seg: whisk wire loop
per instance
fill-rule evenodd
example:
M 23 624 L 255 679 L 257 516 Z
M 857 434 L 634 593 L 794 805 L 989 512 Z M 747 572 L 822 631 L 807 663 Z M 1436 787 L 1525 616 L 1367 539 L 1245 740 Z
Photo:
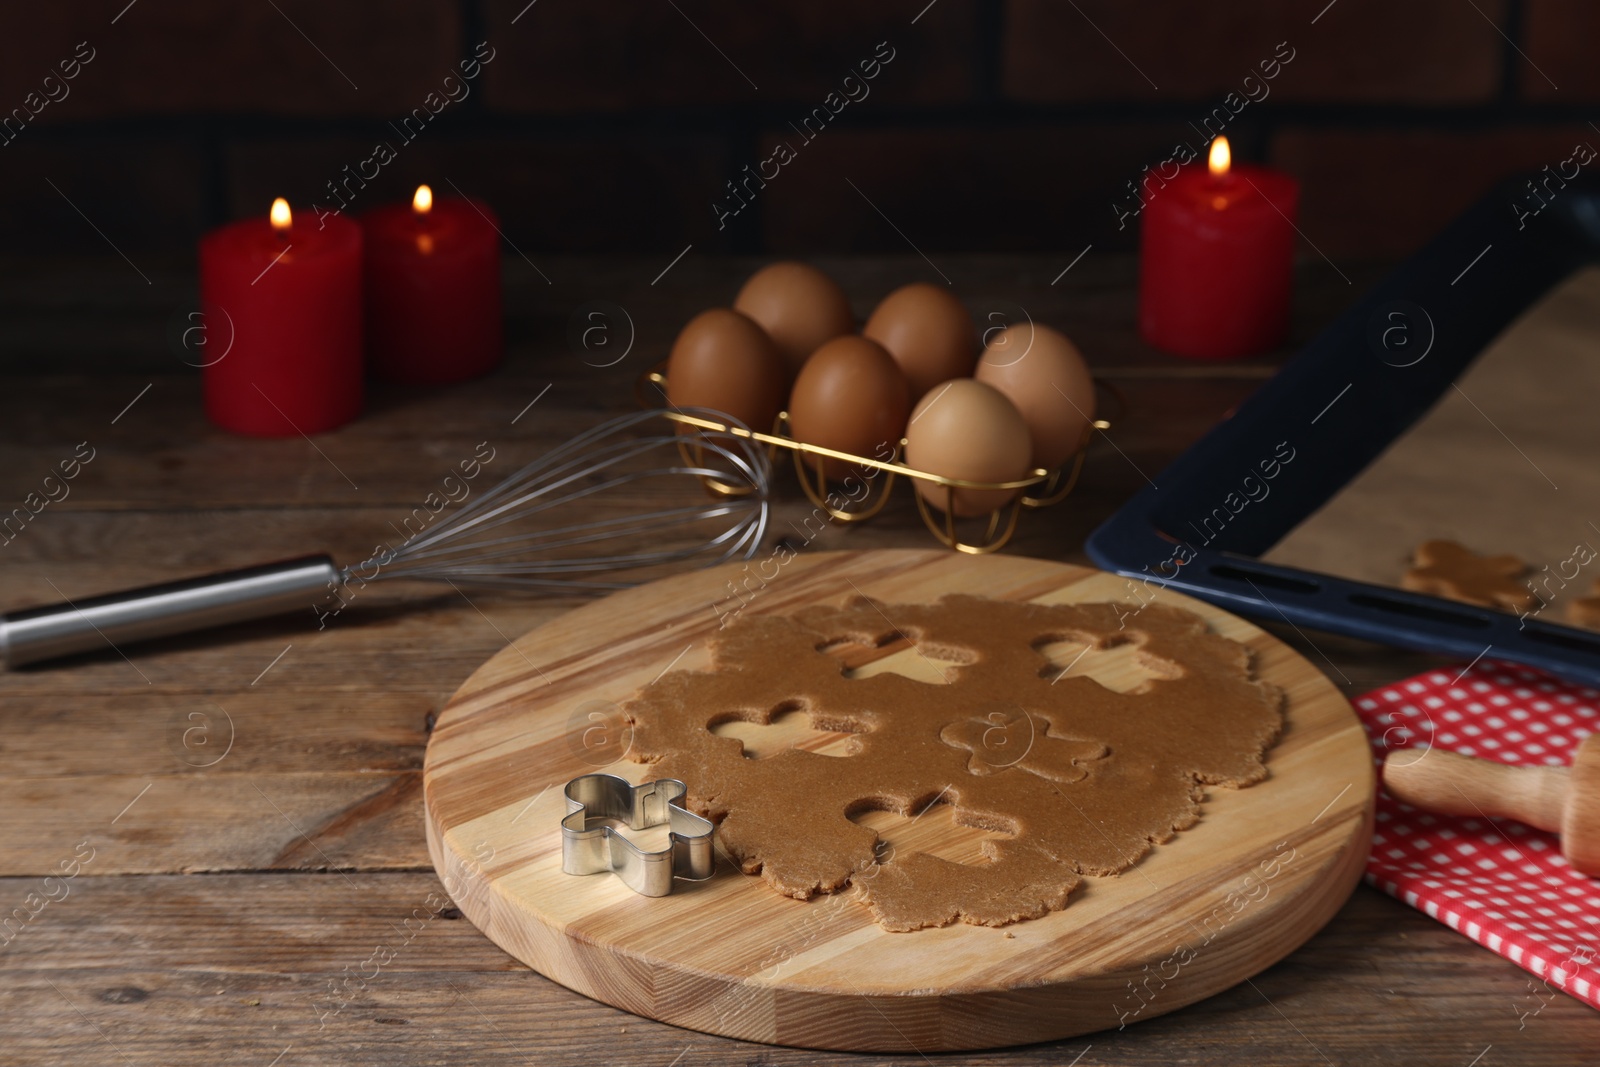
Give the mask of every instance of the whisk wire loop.
M 753 555 L 770 519 L 771 460 L 752 438 L 732 432 L 699 431 L 694 462 L 686 462 L 678 448 L 683 431 L 660 410 L 630 413 L 585 430 L 531 462 L 397 546 L 385 548 L 344 574 L 375 568 L 384 577 L 463 582 L 481 586 L 592 589 L 622 588 L 634 582 L 604 573 L 645 569 L 702 556 L 707 565 Z M 641 498 L 651 501 L 679 481 L 704 497 L 703 485 L 711 481 L 745 487 L 744 496 L 721 496 L 695 505 L 674 497 L 670 504 L 639 510 L 632 506 Z M 609 515 L 610 499 L 626 494 L 625 511 Z M 575 521 L 540 522 L 584 508 L 588 510 Z M 728 421 L 724 414 L 684 408 L 681 412 Z M 570 550 L 610 546 L 615 550 L 585 555 L 570 554 Z M 647 434 L 629 432 L 652 422 L 661 428 Z M 672 538 L 673 531 L 688 535 L 684 541 Z

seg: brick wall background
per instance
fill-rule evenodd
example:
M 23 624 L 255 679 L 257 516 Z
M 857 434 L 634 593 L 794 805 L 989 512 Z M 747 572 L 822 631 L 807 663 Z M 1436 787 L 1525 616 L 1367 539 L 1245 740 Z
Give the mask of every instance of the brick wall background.
M 812 0 L 758 5 L 727 0 L 269 0 L 90 0 L 10 11 L 0 41 L 0 152 L 0 250 L 30 256 L 121 250 L 186 255 L 203 229 L 286 197 L 303 210 L 387 143 L 396 156 L 349 203 L 352 211 L 406 196 L 419 180 L 484 197 L 500 212 L 508 238 L 529 251 L 678 251 L 685 245 L 742 252 L 995 251 L 1131 246 L 1134 229 L 1116 227 L 1129 182 L 1184 141 L 1199 148 L 1202 118 L 1224 107 L 1236 156 L 1281 165 L 1304 182 L 1302 230 L 1331 257 L 1402 257 L 1502 175 L 1565 159 L 1579 139 L 1600 145 L 1599 4 L 1576 0 Z M 725 186 L 781 149 L 794 156 L 720 228 L 715 203 L 736 207 Z M 435 94 L 464 89 L 408 141 L 395 126 Z M 485 40 L 493 57 L 470 82 L 446 82 Z M 893 53 L 870 82 L 846 82 L 862 61 Z M 69 82 L 60 75 L 82 41 L 94 55 Z M 811 140 L 794 129 L 818 107 L 830 120 Z M 1283 41 L 1294 56 L 1267 82 L 1259 77 Z M 831 116 L 829 92 L 868 93 Z

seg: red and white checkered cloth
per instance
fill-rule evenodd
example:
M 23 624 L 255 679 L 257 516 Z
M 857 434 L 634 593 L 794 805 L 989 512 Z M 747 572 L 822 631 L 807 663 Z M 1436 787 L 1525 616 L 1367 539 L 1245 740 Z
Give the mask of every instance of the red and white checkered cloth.
M 1558 837 L 1511 821 L 1433 815 L 1393 799 L 1380 789 L 1377 799 L 1375 835 L 1366 880 L 1515 963 L 1551 985 L 1600 1009 L 1600 882 L 1574 873 L 1560 853 Z M 1371 692 L 1354 702 L 1379 762 L 1390 749 L 1429 745 L 1512 765 L 1567 765 L 1578 742 L 1600 729 L 1600 691 L 1559 682 L 1537 672 L 1510 664 L 1479 662 L 1456 678 L 1454 670 L 1430 672 Z

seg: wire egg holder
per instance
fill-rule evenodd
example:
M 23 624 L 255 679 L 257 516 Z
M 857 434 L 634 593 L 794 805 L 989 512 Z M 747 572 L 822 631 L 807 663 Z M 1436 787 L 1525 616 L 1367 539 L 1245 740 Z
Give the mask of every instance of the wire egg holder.
M 864 522 L 880 513 L 890 497 L 896 476 L 932 483 L 945 489 L 944 514 L 936 515 L 921 492 L 912 493 L 924 523 L 943 545 L 959 552 L 978 556 L 1002 549 L 1014 535 L 1022 509 L 1045 508 L 1067 498 L 1077 483 L 1088 447 L 1095 433 L 1107 431 L 1112 423 L 1103 419 L 1090 420 L 1073 455 L 1054 471 L 1035 467 L 1023 478 L 1002 482 L 983 482 L 952 478 L 919 470 L 898 461 L 905 448 L 905 438 L 894 443 L 888 459 L 873 458 L 798 441 L 791 437 L 787 410 L 777 414 L 771 434 L 754 431 L 736 423 L 721 423 L 677 411 L 664 411 L 665 417 L 681 425 L 747 437 L 767 446 L 767 459 L 775 464 L 778 450 L 790 452 L 797 476 L 808 500 L 835 520 L 844 523 Z M 873 502 L 854 511 L 835 505 L 824 466 L 827 459 L 844 461 L 859 469 L 881 471 L 888 475 L 874 497 L 871 490 L 861 499 Z M 990 511 L 982 539 L 964 540 L 956 529 L 955 494 L 960 489 L 1019 492 L 1009 503 Z M 636 385 L 636 396 L 643 405 L 652 402 L 644 387 L 652 386 L 666 397 L 667 376 L 659 366 L 643 375 Z M 709 491 L 721 496 L 743 496 L 754 490 L 748 485 L 735 485 L 704 476 L 700 479 Z M 702 459 L 690 433 L 678 443 L 686 463 L 697 464 Z M 807 456 L 815 460 L 808 470 Z M 964 517 L 981 521 L 982 515 Z

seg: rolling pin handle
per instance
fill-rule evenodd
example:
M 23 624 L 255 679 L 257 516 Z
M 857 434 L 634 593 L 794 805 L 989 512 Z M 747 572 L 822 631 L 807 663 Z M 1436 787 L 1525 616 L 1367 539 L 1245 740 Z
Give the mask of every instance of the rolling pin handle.
M 1393 797 L 1425 810 L 1449 815 L 1510 818 L 1549 832 L 1561 832 L 1569 787 L 1570 769 L 1565 767 L 1515 767 L 1434 748 L 1393 750 L 1386 755 L 1383 768 L 1383 786 Z

